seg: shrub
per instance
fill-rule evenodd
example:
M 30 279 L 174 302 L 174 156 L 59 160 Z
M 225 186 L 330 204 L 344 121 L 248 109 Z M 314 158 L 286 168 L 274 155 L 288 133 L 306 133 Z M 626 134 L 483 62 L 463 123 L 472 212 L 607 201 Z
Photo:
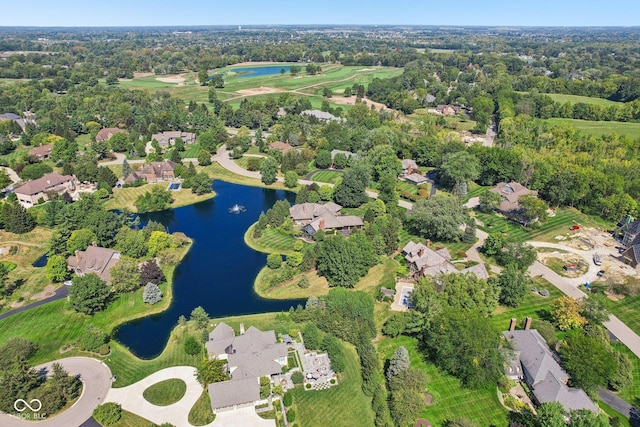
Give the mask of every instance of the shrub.
M 295 421 L 296 417 L 295 411 L 293 410 L 288 410 L 287 413 L 287 421 L 291 423 L 291 422 Z
M 282 262 L 282 258 L 281 254 L 273 253 L 268 255 L 267 260 L 267 266 L 271 269 L 277 269 L 281 267 Z
M 283 397 L 283 405 L 284 403 L 285 407 L 289 407 L 292 405 L 293 401 L 293 396 L 291 393 L 287 392 L 286 392 Z
M 93 417 L 96 421 L 104 426 L 109 426 L 114 424 L 120 420 L 122 414 L 122 410 L 120 405 L 112 402 L 108 402 L 98 406 L 93 412 Z
M 200 353 L 202 349 L 201 345 L 196 338 L 190 335 L 185 339 L 184 344 L 184 349 L 187 354 L 192 356 L 197 354 Z
M 303 289 L 309 288 L 310 284 L 308 277 L 305 274 L 300 280 L 298 283 L 298 286 Z
M 305 388 L 307 389 L 311 389 L 312 385 L 310 384 L 306 384 Z
M 296 371 L 291 375 L 291 379 L 294 384 L 297 385 L 302 384 L 304 381 L 304 376 L 301 371 Z
M 331 384 L 335 384 L 336 382 L 336 381 L 333 377 L 330 381 Z
M 108 337 L 106 333 L 94 326 L 90 325 L 84 330 L 79 339 L 79 345 L 81 350 L 92 351 L 92 352 L 96 351 L 104 344 L 108 341 Z

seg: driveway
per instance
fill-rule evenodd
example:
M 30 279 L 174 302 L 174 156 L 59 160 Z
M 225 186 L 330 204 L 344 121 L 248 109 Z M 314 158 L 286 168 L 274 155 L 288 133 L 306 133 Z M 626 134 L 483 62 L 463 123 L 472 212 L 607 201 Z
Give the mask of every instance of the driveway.
M 8 167 L 6 167 L 0 166 L 0 170 L 2 170 L 7 173 L 7 174 L 14 184 L 20 181 L 20 179 L 16 172 L 12 169 Z
M 168 422 L 177 427 L 189 427 L 188 414 L 202 393 L 203 387 L 195 379 L 196 367 L 178 366 L 160 370 L 138 382 L 126 387 L 118 388 L 111 388 L 104 401 L 119 403 L 123 408 L 159 425 Z M 149 403 L 143 396 L 144 390 L 156 383 L 172 378 L 182 379 L 188 386 L 182 399 L 174 404 L 166 406 L 159 406 Z
M 216 427 L 275 427 L 276 423 L 275 420 L 263 419 L 257 414 L 253 406 L 249 406 L 230 410 L 217 412 L 215 421 L 209 426 Z
M 49 372 L 54 362 L 59 362 L 70 375 L 79 375 L 83 385 L 82 394 L 75 404 L 65 411 L 42 421 L 35 422 L 22 420 L 16 417 L 0 413 L 0 424 L 4 427 L 21 427 L 37 425 L 39 427 L 60 427 L 79 426 L 90 418 L 94 409 L 105 401 L 105 397 L 111 386 L 111 372 L 105 364 L 95 359 L 84 357 L 73 357 L 62 359 L 37 366 L 37 371 L 45 367 Z
M 13 315 L 45 304 L 53 301 L 62 299 L 67 297 L 69 291 L 69 287 L 64 285 L 55 291 L 54 295 L 36 302 L 27 305 L 7 312 L 0 315 L 0 320 L 4 319 Z

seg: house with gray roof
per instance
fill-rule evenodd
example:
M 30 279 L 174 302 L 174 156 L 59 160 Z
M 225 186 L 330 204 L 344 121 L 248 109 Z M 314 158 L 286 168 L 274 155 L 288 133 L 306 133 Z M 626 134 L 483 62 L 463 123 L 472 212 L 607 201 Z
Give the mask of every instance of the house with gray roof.
M 30 181 L 15 189 L 15 193 L 22 206 L 28 208 L 38 204 L 40 200 L 47 201 L 49 200 L 50 195 L 61 195 L 66 192 L 70 193 L 74 191 L 79 184 L 78 180 L 74 176 L 68 175 L 61 175 L 55 172 L 44 174 L 41 178 Z
M 307 116 L 316 118 L 319 121 L 325 122 L 332 121 L 344 122 L 346 119 L 335 116 L 332 114 L 319 110 L 305 110 L 300 113 L 301 116 Z
M 626 223 L 617 230 L 615 234 L 620 234 L 624 233 L 622 236 L 622 244 L 627 247 L 634 246 L 632 245 L 640 244 L 640 219 L 635 221 L 630 221 Z
M 26 124 L 35 124 L 34 115 L 29 112 L 25 112 L 25 117 L 22 117 L 14 113 L 6 113 L 0 114 L 0 121 L 12 121 L 16 123 L 21 128 L 23 132 L 26 130 Z
M 87 274 L 93 273 L 97 275 L 109 285 L 111 280 L 110 271 L 112 267 L 120 260 L 120 253 L 111 249 L 100 247 L 93 244 L 88 247 L 85 251 L 75 251 L 74 255 L 70 256 L 67 260 L 67 265 L 68 269 L 74 272 L 77 276 L 81 277 Z
M 498 183 L 495 188 L 488 190 L 501 196 L 501 202 L 498 209 L 506 215 L 516 215 L 520 212 L 521 208 L 518 202 L 519 198 L 525 195 L 532 195 L 536 197 L 538 196 L 538 192 L 534 190 L 530 190 L 516 181 L 511 181 L 510 183 L 502 182 Z
M 346 235 L 350 234 L 354 230 L 361 229 L 364 223 L 361 217 L 350 215 L 341 215 L 342 206 L 330 202 L 325 204 L 309 203 L 298 204 L 290 207 L 290 215 L 296 225 L 301 226 L 304 232 L 311 236 L 320 230 L 325 231 L 336 231 Z
M 640 266 L 640 244 L 634 244 L 621 253 L 620 258 L 622 261 L 636 269 Z
M 427 244 L 417 243 L 410 241 L 403 249 L 404 256 L 412 276 L 416 279 L 427 276 L 436 276 L 440 274 L 449 274 L 453 273 L 460 274 L 466 274 L 468 273 L 476 275 L 479 279 L 488 279 L 489 275 L 485 267 L 482 263 L 460 270 L 459 271 L 451 261 L 451 255 L 445 247 L 436 251 L 430 248 L 430 241 L 427 240 Z
M 212 407 L 214 411 L 224 408 L 253 403 L 259 400 L 259 378 L 263 376 L 270 377 L 281 373 L 283 366 L 287 365 L 288 346 L 283 343 L 277 343 L 276 336 L 274 330 L 262 331 L 252 326 L 240 335 L 236 336 L 233 328 L 222 322 L 209 334 L 209 339 L 206 344 L 207 351 L 210 357 L 216 357 L 227 361 L 226 368 L 230 376 L 230 380 L 209 385 L 208 388 Z
M 519 359 L 522 366 L 523 377 L 533 393 L 535 398 L 539 404 L 547 402 L 559 402 L 567 411 L 571 410 L 586 409 L 597 413 L 600 411 L 583 390 L 569 387 L 567 383 L 569 376 L 560 365 L 557 358 L 551 351 L 541 335 L 534 329 L 518 330 L 502 332 L 505 338 L 519 354 Z
M 418 185 L 430 182 L 429 178 L 426 177 L 416 172 L 414 172 L 404 176 L 405 181 L 406 181 L 415 185 Z
M 167 147 L 175 144 L 176 138 L 181 138 L 185 144 L 192 144 L 196 142 L 196 136 L 194 133 L 178 131 L 166 131 L 158 133 L 152 135 L 152 140 L 156 140 L 161 147 Z
M 410 175 L 417 171 L 418 171 L 418 166 L 416 162 L 414 160 L 410 159 L 403 159 L 401 160 L 402 166 L 402 171 L 401 176 L 405 176 Z
M 330 152 L 332 162 L 334 161 L 335 157 L 337 154 L 341 154 L 345 155 L 348 159 L 352 157 L 357 160 L 359 157 L 357 154 L 349 151 L 335 149 Z

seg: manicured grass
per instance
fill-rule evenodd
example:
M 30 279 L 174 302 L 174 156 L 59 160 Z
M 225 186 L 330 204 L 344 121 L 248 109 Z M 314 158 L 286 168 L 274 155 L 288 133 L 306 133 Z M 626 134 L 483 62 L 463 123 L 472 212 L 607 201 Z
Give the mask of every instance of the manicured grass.
M 640 295 L 634 296 L 627 296 L 617 301 L 612 301 L 608 299 L 604 300 L 608 310 L 622 321 L 637 334 L 640 334 Z
M 466 252 L 473 244 L 471 244 L 460 242 L 443 242 L 431 241 L 431 248 L 435 250 L 443 247 L 448 249 L 453 260 L 461 258 L 458 253 Z M 403 248 L 410 240 L 417 243 L 425 243 L 425 238 L 411 234 L 407 229 L 403 228 L 399 232 L 399 249 Z
M 172 378 L 156 383 L 144 390 L 143 396 L 148 402 L 158 406 L 166 406 L 171 405 L 179 401 L 186 394 L 186 384 L 182 379 Z
M 199 398 L 191 409 L 189 413 L 188 418 L 189 423 L 195 426 L 203 426 L 209 424 L 215 420 L 215 415 L 212 411 L 211 406 L 211 402 L 207 390 L 203 390 L 203 391 Z
M 609 417 L 614 418 L 618 418 L 620 423 L 618 425 L 621 427 L 631 427 L 629 420 L 624 416 L 608 405 L 601 400 L 597 399 L 594 403 L 596 403 L 598 407 L 604 411 Z
M 592 104 L 599 105 L 604 107 L 615 106 L 620 106 L 624 104 L 622 103 L 601 98 L 574 95 L 564 94 L 553 94 L 542 94 L 548 96 L 552 98 L 555 102 L 564 103 L 568 102 L 572 104 L 579 103 Z
M 151 191 L 152 187 L 158 187 L 164 190 L 168 187 L 168 182 L 155 184 L 148 184 L 138 187 L 122 188 L 113 190 L 113 197 L 105 203 L 105 209 L 112 210 L 121 210 L 127 208 L 134 212 L 136 211 L 135 204 L 136 199 L 147 192 Z M 192 193 L 190 189 L 181 188 L 179 191 L 171 191 L 171 194 L 174 199 L 171 208 L 179 207 L 197 203 L 214 197 L 215 193 L 210 193 L 198 196 Z
M 224 168 L 217 163 L 212 163 L 214 164 L 204 167 L 197 166 L 196 171 L 206 171 L 211 178 L 238 184 L 264 188 L 279 189 L 290 191 L 294 191 L 295 189 L 287 189 L 282 182 L 275 182 L 270 185 L 266 185 L 258 179 L 251 178 L 239 175 L 229 171 Z
M 300 273 L 290 280 L 272 287 L 269 280 L 277 274 L 279 270 L 272 270 L 265 266 L 261 269 L 254 282 L 254 290 L 260 297 L 271 299 L 290 299 L 307 298 L 311 296 L 319 296 L 326 295 L 330 289 L 327 280 L 314 272 Z M 298 284 L 304 274 L 309 279 L 309 288 L 299 288 Z
M 371 407 L 371 399 L 361 391 L 362 383 L 359 360 L 354 348 L 350 345 L 342 343 L 346 354 L 345 361 L 345 370 L 340 376 L 338 385 L 325 390 L 317 391 L 305 391 L 300 385 L 292 391 L 296 414 L 296 423 L 301 426 L 310 427 L 316 426 L 320 427 L 329 426 L 373 426 L 373 413 Z
M 616 133 L 617 134 L 627 136 L 633 139 L 637 138 L 640 133 L 640 123 L 606 121 L 591 121 L 572 119 L 552 118 L 545 121 L 553 125 L 568 125 L 572 126 L 576 129 L 584 132 L 590 135 L 597 136 Z
M 196 144 L 185 144 L 185 151 L 181 153 L 181 157 L 184 158 L 196 158 L 200 152 L 201 148 L 199 144 L 195 143 Z M 216 153 L 211 153 L 212 155 Z
M 626 355 L 631 360 L 633 367 L 633 383 L 617 393 L 619 397 L 632 404 L 638 407 L 637 399 L 640 399 L 640 359 L 623 344 L 612 342 L 612 346 L 618 351 Z
M 326 183 L 336 183 L 338 179 L 340 179 L 342 175 L 342 171 L 318 171 L 311 176 L 311 180 Z
M 424 409 L 418 418 L 427 418 L 434 426 L 442 426 L 444 421 L 456 417 L 462 417 L 474 421 L 482 426 L 494 425 L 499 426 L 506 425 L 506 411 L 499 402 L 495 388 L 480 390 L 467 389 L 462 387 L 459 380 L 445 373 L 432 364 L 425 361 L 418 350 L 418 341 L 414 338 L 402 336 L 394 339 L 387 338 L 377 342 L 380 359 L 382 363 L 391 358 L 399 346 L 404 346 L 409 352 L 412 367 L 424 371 L 430 379 L 426 389 L 433 397 L 434 404 Z
M 255 227 L 255 223 L 245 232 L 244 241 L 248 246 L 257 251 L 267 253 L 279 253 L 285 255 L 293 252 L 293 245 L 298 239 L 280 229 L 274 228 L 267 228 L 262 232 L 262 236 L 258 239 L 253 237 L 253 231 Z M 303 241 L 301 241 L 306 245 L 309 244 Z
M 490 187 L 481 186 L 475 183 L 471 182 L 468 185 L 468 190 L 467 195 L 464 200 L 465 202 L 474 197 L 478 197 L 483 193 L 489 189 Z
M 123 409 L 121 419 L 117 422 L 109 427 L 148 427 L 155 424 L 150 421 L 133 413 L 127 411 Z
M 488 214 L 476 212 L 478 218 L 483 224 L 480 228 L 487 232 L 492 233 L 499 232 L 506 233 L 509 237 L 520 240 L 539 240 L 546 241 L 558 234 L 566 234 L 570 226 L 575 225 L 598 227 L 606 229 L 610 228 L 611 224 L 605 223 L 601 220 L 596 219 L 583 214 L 576 209 L 570 208 L 558 208 L 554 217 L 549 217 L 544 223 L 537 227 L 525 227 L 496 214 Z
M 397 193 L 408 192 L 414 195 L 417 195 L 418 191 L 418 186 L 408 182 L 399 180 L 396 184 L 396 189 Z

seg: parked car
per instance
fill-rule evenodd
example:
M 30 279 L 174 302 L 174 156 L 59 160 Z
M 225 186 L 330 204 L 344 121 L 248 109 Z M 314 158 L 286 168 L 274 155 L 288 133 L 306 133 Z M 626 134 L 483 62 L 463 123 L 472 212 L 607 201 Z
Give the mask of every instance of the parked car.
M 598 254 L 594 254 L 593 257 L 593 261 L 595 265 L 600 266 L 602 263 L 600 258 Z
M 605 270 L 601 270 L 599 271 L 598 271 L 597 275 L 598 277 L 602 277 L 605 273 Z
M 580 228 L 580 226 L 578 225 L 572 225 L 574 226 L 570 227 L 570 230 L 579 230 Z

